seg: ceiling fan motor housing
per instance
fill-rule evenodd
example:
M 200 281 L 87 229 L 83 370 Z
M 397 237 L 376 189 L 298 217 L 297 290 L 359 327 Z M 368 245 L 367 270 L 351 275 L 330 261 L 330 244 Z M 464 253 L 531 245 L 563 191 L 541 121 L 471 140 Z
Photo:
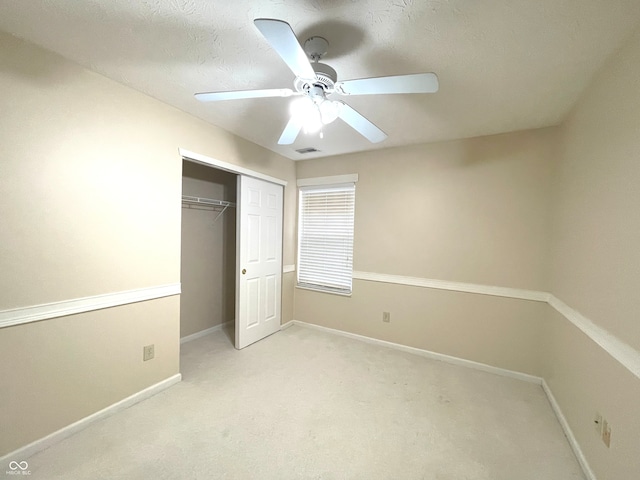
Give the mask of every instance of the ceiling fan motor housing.
M 333 93 L 335 89 L 335 84 L 337 80 L 337 74 L 335 70 L 328 65 L 317 62 L 311 64 L 316 74 L 316 78 L 313 82 L 297 77 L 294 83 L 295 89 L 300 92 L 307 94 L 314 87 L 320 87 L 327 94 Z
M 321 63 L 317 62 L 312 64 L 313 69 L 316 73 L 317 81 L 313 84 L 316 85 L 318 84 L 322 85 L 325 91 L 333 91 L 335 84 L 337 80 L 337 74 L 335 70 L 328 65 Z

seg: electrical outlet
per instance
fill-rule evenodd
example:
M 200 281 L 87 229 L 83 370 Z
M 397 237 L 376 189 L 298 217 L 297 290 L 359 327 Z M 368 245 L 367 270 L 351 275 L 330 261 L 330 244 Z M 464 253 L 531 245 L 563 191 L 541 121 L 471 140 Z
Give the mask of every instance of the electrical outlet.
M 608 449 L 610 447 L 611 437 L 611 427 L 609 423 L 604 418 L 602 425 L 602 440 Z
M 152 344 L 153 345 L 144 346 L 143 349 L 143 361 L 147 361 L 153 359 L 154 357 L 154 345 Z
M 597 412 L 596 412 L 594 420 L 594 427 L 597 434 L 601 436 L 602 434 L 602 426 L 603 420 L 602 415 Z
M 383 312 L 383 322 L 389 323 L 390 321 L 390 312 Z

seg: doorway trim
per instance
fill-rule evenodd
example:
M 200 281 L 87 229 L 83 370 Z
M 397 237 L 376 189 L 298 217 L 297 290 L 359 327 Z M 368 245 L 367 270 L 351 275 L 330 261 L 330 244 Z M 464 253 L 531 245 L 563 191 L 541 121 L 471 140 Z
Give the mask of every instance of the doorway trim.
M 289 182 L 244 167 L 223 161 L 204 155 L 181 148 L 178 149 L 182 159 L 210 166 L 233 173 L 252 177 L 271 182 L 279 185 L 286 186 Z

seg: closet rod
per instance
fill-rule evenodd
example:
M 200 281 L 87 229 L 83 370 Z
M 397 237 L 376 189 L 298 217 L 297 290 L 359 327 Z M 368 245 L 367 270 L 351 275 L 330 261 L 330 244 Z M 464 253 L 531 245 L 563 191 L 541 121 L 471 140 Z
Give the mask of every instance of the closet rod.
M 231 207 L 236 207 L 237 204 L 226 201 L 221 200 L 190 196 L 182 195 L 182 203 L 194 205 L 210 206 Z
M 190 196 L 182 195 L 182 203 L 188 205 L 196 205 L 206 207 L 222 207 L 213 221 L 214 225 L 227 208 L 232 207 L 236 207 L 237 204 L 226 201 L 221 200 Z

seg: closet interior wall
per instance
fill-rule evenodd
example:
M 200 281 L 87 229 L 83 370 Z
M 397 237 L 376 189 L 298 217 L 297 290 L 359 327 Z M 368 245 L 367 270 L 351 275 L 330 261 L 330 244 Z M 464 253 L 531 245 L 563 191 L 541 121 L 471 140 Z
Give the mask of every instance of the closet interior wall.
M 188 206 L 183 202 L 182 209 L 181 257 L 181 280 L 182 290 L 180 306 L 180 338 L 191 335 L 227 322 L 232 322 L 235 318 L 236 211 L 235 207 L 229 207 L 218 218 L 221 208 L 201 206 Z M 183 160 L 182 195 L 193 196 L 227 201 L 235 204 L 237 175 L 203 165 Z

